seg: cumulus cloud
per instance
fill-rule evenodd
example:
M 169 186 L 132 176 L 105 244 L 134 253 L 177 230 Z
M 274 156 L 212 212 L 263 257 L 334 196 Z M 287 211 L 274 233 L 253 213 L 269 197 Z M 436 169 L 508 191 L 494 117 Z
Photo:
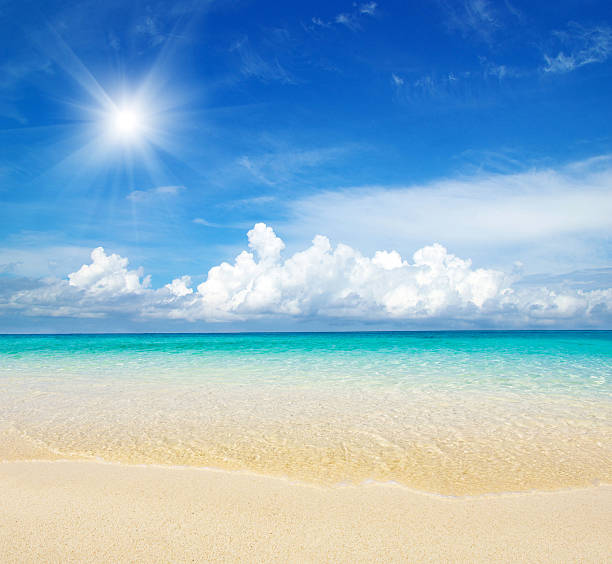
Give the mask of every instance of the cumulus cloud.
M 173 296 L 182 297 L 193 293 L 193 289 L 191 287 L 191 277 L 186 275 L 174 280 L 170 283 L 166 284 L 165 288 L 169 290 Z
M 149 278 L 140 270 L 129 270 L 127 259 L 98 248 L 91 253 L 91 262 L 68 276 L 67 280 L 48 281 L 38 287 L 14 292 L 3 298 L 0 308 L 29 315 L 92 317 L 129 312 L 133 317 L 213 321 L 246 321 L 259 318 L 330 319 L 414 323 L 438 321 L 441 326 L 456 321 L 477 326 L 553 326 L 567 322 L 595 327 L 612 320 L 612 287 L 587 290 L 517 283 L 517 275 L 487 268 L 475 268 L 470 260 L 459 258 L 437 243 L 425 246 L 406 259 L 396 250 L 379 250 L 371 258 L 344 243 L 333 245 L 327 237 L 318 234 L 306 249 L 284 256 L 285 244 L 270 226 L 258 222 L 247 234 L 249 248 L 238 254 L 232 263 L 224 262 L 210 269 L 205 281 L 193 288 L 190 276 L 182 276 L 158 289 L 149 289 Z
M 291 201 L 288 222 L 280 226 L 290 243 L 308 238 L 312 233 L 323 232 L 333 239 L 342 241 L 369 253 L 390 246 L 402 249 L 414 249 L 437 241 L 461 255 L 469 256 L 480 264 L 490 264 L 509 270 L 513 262 L 519 260 L 525 263 L 530 272 L 561 272 L 558 267 L 581 268 L 607 265 L 610 231 L 612 227 L 612 157 L 604 156 L 555 169 L 536 169 L 507 174 L 483 174 L 439 180 L 428 184 L 401 186 L 365 186 L 320 192 Z
M 131 315 L 139 315 L 147 299 L 156 292 L 149 289 L 151 276 L 144 276 L 143 269 L 129 270 L 128 259 L 115 254 L 107 254 L 101 246 L 91 252 L 91 263 L 83 265 L 76 271 L 68 275 L 67 279 L 44 279 L 34 286 L 30 279 L 25 289 L 15 291 L 0 300 L 0 311 L 17 312 L 30 316 L 55 317 L 95 318 L 128 311 Z
M 68 275 L 69 285 L 96 295 L 115 295 L 137 293 L 148 287 L 150 283 L 150 276 L 141 280 L 143 273 L 141 268 L 137 270 L 127 270 L 128 260 L 116 254 L 107 255 L 101 246 L 92 251 L 91 256 L 92 264 L 84 265 L 77 271 Z

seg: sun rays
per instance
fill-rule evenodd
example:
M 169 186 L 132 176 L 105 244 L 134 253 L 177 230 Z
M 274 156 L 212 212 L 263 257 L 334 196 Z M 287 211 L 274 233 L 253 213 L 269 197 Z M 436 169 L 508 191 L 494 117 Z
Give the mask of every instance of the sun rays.
M 115 178 L 110 184 L 124 186 L 127 191 L 151 185 L 181 184 L 169 162 L 180 163 L 181 131 L 190 125 L 184 92 L 180 92 L 172 78 L 174 65 L 170 59 L 175 47 L 176 39 L 169 39 L 156 57 L 149 60 L 148 69 L 130 70 L 120 63 L 111 68 L 91 68 L 50 25 L 38 39 L 47 56 L 61 72 L 71 79 L 73 87 L 69 95 L 54 98 L 58 104 L 58 121 L 46 124 L 48 143 L 43 150 L 53 156 L 50 165 L 39 177 L 55 178 L 59 174 L 63 180 L 61 191 L 90 191 L 100 184 L 99 179 Z

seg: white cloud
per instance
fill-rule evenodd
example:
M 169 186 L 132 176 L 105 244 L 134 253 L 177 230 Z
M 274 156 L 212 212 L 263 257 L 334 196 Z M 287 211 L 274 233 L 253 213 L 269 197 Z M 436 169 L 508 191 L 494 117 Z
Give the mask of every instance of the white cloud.
M 277 200 L 276 196 L 266 195 L 262 195 L 264 196 L 259 196 L 234 200 L 230 200 L 226 202 L 219 204 L 220 207 L 229 208 L 237 208 L 244 207 L 261 206 L 269 204 Z
M 484 78 L 492 77 L 501 82 L 503 80 L 507 78 L 514 77 L 514 78 L 519 77 L 521 73 L 516 68 L 511 68 L 503 64 L 497 64 L 489 60 L 485 57 L 480 57 L 480 61 L 482 68 L 482 74 Z
M 249 247 L 255 251 L 263 263 L 276 263 L 280 259 L 280 255 L 285 246 L 282 240 L 276 236 L 272 228 L 262 223 L 258 223 L 248 233 Z
M 528 272 L 546 271 L 551 272 L 608 265 L 608 239 L 612 228 L 612 163 L 610 157 L 573 164 L 559 169 L 533 170 L 511 174 L 485 174 L 412 186 L 366 186 L 319 193 L 290 202 L 289 220 L 280 227 L 289 237 L 289 243 L 305 240 L 311 233 L 324 232 L 335 240 L 343 241 L 367 252 L 391 246 L 401 249 L 414 249 L 437 241 L 463 255 L 470 256 L 481 264 L 491 264 L 507 269 L 516 260 L 524 262 Z
M 377 3 L 375 2 L 369 2 L 365 3 L 362 3 L 359 7 L 359 12 L 363 14 L 373 15 L 375 12 L 377 8 Z
M 0 248 L 0 265 L 5 265 L 5 271 L 15 275 L 30 277 L 53 276 L 63 276 L 69 271 L 82 264 L 84 257 L 88 256 L 91 251 L 91 247 L 64 245 L 54 244 L 54 237 L 52 233 L 43 232 L 39 234 L 32 234 L 31 238 L 18 236 L 9 238 L 6 246 Z
M 157 290 L 149 289 L 149 279 L 139 270 L 128 270 L 128 260 L 97 247 L 91 254 L 91 264 L 84 265 L 65 280 L 48 281 L 37 287 L 14 292 L 0 302 L 0 309 L 36 316 L 95 317 L 126 313 L 138 318 L 157 318 L 212 321 L 247 321 L 265 317 L 299 319 L 333 319 L 390 322 L 437 323 L 443 327 L 458 322 L 472 326 L 480 325 L 512 327 L 531 326 L 549 327 L 564 323 L 596 326 L 612 321 L 612 288 L 587 290 L 517 283 L 517 277 L 495 269 L 473 267 L 471 261 L 458 258 L 437 242 L 418 249 L 408 261 L 396 251 L 377 251 L 372 258 L 345 244 L 332 245 L 328 237 L 317 235 L 305 250 L 283 257 L 285 245 L 271 227 L 259 222 L 247 233 L 249 250 L 242 251 L 232 263 L 225 262 L 210 269 L 206 280 L 193 289 L 190 276 L 183 276 Z
M 484 96 L 494 95 L 505 81 L 525 76 L 525 72 L 513 67 L 493 62 L 484 57 L 479 57 L 480 68 L 469 70 L 463 70 L 457 69 L 444 72 L 432 72 L 413 79 L 410 74 L 402 75 L 395 73 L 391 73 L 391 83 L 398 101 L 419 104 L 426 100 L 430 100 L 438 104 L 462 105 L 466 103 L 475 103 Z M 494 79 L 497 84 L 493 83 L 491 79 Z
M 496 18 L 493 13 L 493 10 L 489 1 L 487 0 L 466 0 L 464 3 L 466 15 L 474 27 L 482 23 L 492 25 L 496 23 Z
M 311 21 L 315 26 L 322 27 L 330 27 L 330 25 L 332 25 L 318 17 L 313 17 L 312 19 L 311 17 Z
M 335 24 L 342 25 L 353 31 L 361 29 L 360 20 L 366 16 L 374 17 L 378 8 L 378 4 L 372 1 L 358 4 L 356 3 L 353 4 L 353 10 L 349 12 L 343 12 L 336 15 L 334 19 L 330 22 L 325 21 L 318 17 L 314 17 L 310 20 L 314 26 L 320 28 L 328 28 Z M 314 29 L 311 25 L 309 29 Z
M 260 183 L 269 186 L 275 186 L 279 184 L 288 184 L 296 181 L 304 172 L 319 166 L 324 163 L 336 161 L 344 157 L 352 147 L 348 146 L 333 146 L 302 150 L 277 149 L 251 156 L 242 156 L 236 162 L 255 179 Z
M 545 72 L 559 73 L 568 72 L 576 68 L 576 62 L 573 56 L 568 56 L 561 52 L 553 57 L 545 54 L 544 58 L 547 64 L 543 67 Z
M 188 276 L 181 276 L 183 277 L 174 280 L 169 284 L 165 286 L 174 296 L 181 297 L 188 295 L 193 293 L 193 289 L 190 288 L 191 282 L 191 278 Z
M 128 260 L 116 254 L 107 255 L 101 246 L 92 251 L 91 256 L 92 264 L 84 265 L 76 272 L 69 274 L 69 285 L 95 295 L 107 295 L 114 296 L 124 294 L 137 293 L 148 287 L 150 283 L 150 277 L 141 280 L 143 273 L 142 269 L 134 270 L 127 270 Z
M 585 27 L 572 22 L 565 31 L 556 31 L 555 36 L 564 46 L 564 50 L 560 51 L 555 55 L 544 54 L 545 63 L 544 71 L 551 73 L 565 73 L 589 64 L 603 62 L 612 55 L 612 29 L 605 25 L 590 27 Z
M 156 47 L 163 43 L 166 39 L 167 35 L 161 31 L 158 18 L 153 15 L 147 15 L 135 28 L 136 33 L 141 34 L 147 38 L 151 47 Z
M 185 190 L 185 186 L 173 185 L 168 186 L 161 186 L 146 190 L 135 190 L 129 193 L 126 198 L 134 202 L 149 202 L 154 200 L 177 196 L 181 191 Z
M 229 226 L 219 224 L 217 223 L 210 222 L 202 218 L 198 217 L 192 220 L 193 223 L 199 225 L 216 228 L 224 228 Z
M 346 26 L 354 30 L 357 26 L 354 15 L 345 13 L 340 13 L 335 17 L 335 22 Z
M 429 75 L 421 77 L 414 82 L 414 86 L 416 90 L 420 92 L 428 95 L 433 96 L 438 93 L 438 87 L 435 80 Z
M 171 317 L 198 319 L 243 319 L 265 315 L 314 316 L 373 319 L 396 318 L 424 318 L 441 315 L 452 310 L 468 312 L 476 311 L 500 292 L 506 279 L 503 273 L 491 270 L 472 269 L 471 264 L 450 254 L 440 245 L 425 247 L 414 254 L 412 263 L 403 260 L 397 252 L 380 251 L 371 259 L 346 245 L 340 244 L 333 248 L 328 238 L 319 235 L 314 238 L 310 247 L 283 260 L 281 254 L 285 244 L 269 226 L 259 223 L 248 234 L 250 252 L 244 251 L 237 256 L 233 264 L 224 263 L 211 269 L 205 282 L 199 285 L 193 299 L 168 312 Z
M 453 30 L 457 30 L 465 36 L 472 35 L 478 36 L 486 41 L 491 41 L 495 31 L 501 27 L 501 14 L 499 10 L 504 8 L 501 6 L 493 7 L 491 3 L 487 0 L 465 0 L 457 2 L 448 2 L 445 0 L 438 0 L 445 14 L 448 27 Z M 507 4 L 506 8 L 511 14 L 512 12 Z

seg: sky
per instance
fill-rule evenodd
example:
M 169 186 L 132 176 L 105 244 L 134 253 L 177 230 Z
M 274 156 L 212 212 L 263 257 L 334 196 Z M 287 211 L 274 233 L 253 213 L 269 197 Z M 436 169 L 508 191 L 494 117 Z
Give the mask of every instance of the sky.
M 0 0 L 0 332 L 43 332 L 467 329 L 612 329 L 612 12 L 608 2 L 595 0 L 543 2 L 477 0 L 393 2 L 141 1 L 72 2 Z

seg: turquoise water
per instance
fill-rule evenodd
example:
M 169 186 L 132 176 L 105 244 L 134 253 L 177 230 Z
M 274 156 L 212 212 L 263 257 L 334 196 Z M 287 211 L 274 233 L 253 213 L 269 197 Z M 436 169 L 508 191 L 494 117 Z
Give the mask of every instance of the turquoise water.
M 393 480 L 426 491 L 461 493 L 566 487 L 612 480 L 612 332 L 525 332 L 461 332 L 186 334 L 0 336 L 0 430 L 4 435 L 0 458 L 97 458 L 121 462 L 183 464 L 252 471 L 323 483 Z

